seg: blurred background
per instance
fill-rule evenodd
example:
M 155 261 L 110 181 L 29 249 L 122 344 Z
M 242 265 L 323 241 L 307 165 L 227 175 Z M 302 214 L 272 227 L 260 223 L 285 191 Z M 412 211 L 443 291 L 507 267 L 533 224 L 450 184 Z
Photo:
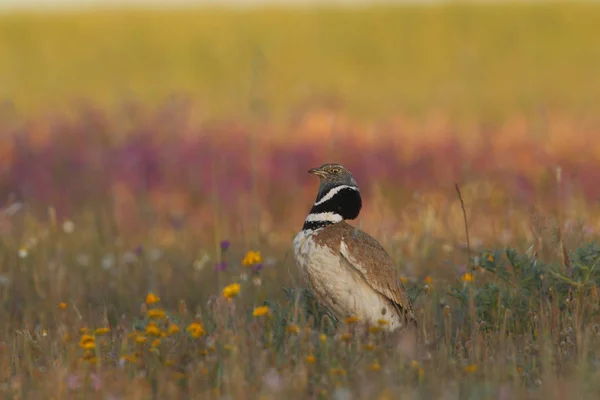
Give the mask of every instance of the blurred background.
M 454 185 L 461 185 L 471 220 L 474 243 L 510 242 L 530 234 L 526 218 L 533 208 L 560 212 L 567 224 L 584 217 L 585 232 L 594 233 L 598 227 L 600 98 L 600 6 L 597 2 L 407 1 L 222 1 L 1 0 L 0 9 L 0 192 L 3 202 L 22 201 L 36 218 L 47 220 L 49 208 L 55 217 L 97 225 L 104 235 L 138 242 L 143 238 L 165 245 L 177 245 L 182 231 L 210 247 L 225 237 L 248 245 L 288 249 L 315 195 L 317 184 L 305 171 L 327 162 L 341 162 L 354 171 L 365 197 L 365 207 L 358 224 L 383 240 L 409 241 L 419 233 L 455 244 L 463 243 L 464 229 Z
M 598 397 L 599 320 L 600 158 L 600 2 L 593 1 L 275 0 L 0 0 L 0 398 L 171 398 L 272 398 L 534 398 Z M 361 189 L 363 208 L 354 224 L 376 238 L 390 254 L 416 311 L 426 347 L 416 359 L 402 359 L 378 332 L 388 323 L 383 319 L 363 334 L 352 316 L 330 331 L 326 318 L 318 319 L 293 258 L 291 245 L 315 199 L 318 181 L 306 171 L 329 162 L 342 163 L 352 171 Z

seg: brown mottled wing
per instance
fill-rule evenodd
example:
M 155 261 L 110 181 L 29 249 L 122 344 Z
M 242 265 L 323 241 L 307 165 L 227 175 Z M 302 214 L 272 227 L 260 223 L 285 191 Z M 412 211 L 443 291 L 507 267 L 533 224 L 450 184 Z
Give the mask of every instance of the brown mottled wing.
M 340 223 L 340 227 L 343 231 L 342 235 L 345 246 L 342 246 L 340 252 L 344 259 L 356 270 L 360 272 L 371 287 L 392 301 L 395 306 L 400 312 L 405 314 L 406 319 L 416 321 L 412 305 L 398 276 L 394 263 L 386 251 L 376 240 L 366 233 L 346 223 Z

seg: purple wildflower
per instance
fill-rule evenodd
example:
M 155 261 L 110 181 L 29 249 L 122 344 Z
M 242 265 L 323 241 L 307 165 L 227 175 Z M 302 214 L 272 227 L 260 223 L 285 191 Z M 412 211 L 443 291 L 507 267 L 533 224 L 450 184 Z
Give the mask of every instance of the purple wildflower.
M 220 243 L 220 247 L 222 251 L 227 251 L 230 246 L 230 241 L 226 240 L 222 240 Z
M 252 267 L 252 268 L 254 272 L 258 272 L 263 269 L 263 264 L 261 263 L 257 263 L 259 264 L 254 264 Z
M 81 387 L 80 377 L 74 374 L 71 374 L 67 376 L 66 380 L 67 388 L 70 390 L 75 390 Z
M 227 264 L 225 261 L 221 261 L 221 262 L 215 264 L 215 270 L 218 272 L 225 271 L 227 268 Z

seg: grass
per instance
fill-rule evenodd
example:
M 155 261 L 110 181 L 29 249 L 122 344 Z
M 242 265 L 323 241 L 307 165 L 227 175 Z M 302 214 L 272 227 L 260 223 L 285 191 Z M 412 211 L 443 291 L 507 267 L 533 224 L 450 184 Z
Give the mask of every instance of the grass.
M 418 116 L 441 110 L 460 120 L 476 115 L 497 120 L 519 111 L 535 116 L 540 110 L 558 108 L 575 115 L 592 115 L 600 98 L 600 87 L 596 78 L 600 59 L 595 40 L 600 33 L 597 23 L 600 13 L 598 4 L 557 2 L 547 4 L 453 5 L 386 7 L 382 6 L 343 10 L 329 9 L 264 9 L 240 11 L 211 10 L 78 12 L 54 14 L 8 14 L 0 16 L 1 96 L 27 112 L 53 108 L 67 109 L 73 97 L 84 96 L 106 106 L 119 106 L 123 99 L 141 99 L 153 106 L 175 93 L 188 94 L 202 101 L 203 117 L 243 116 L 258 112 L 283 121 L 304 102 L 337 105 L 366 120 L 402 113 Z
M 593 399 L 598 390 L 599 301 L 598 296 L 600 248 L 590 240 L 597 237 L 570 223 L 559 233 L 557 220 L 548 215 L 532 214 L 529 236 L 515 238 L 519 246 L 485 250 L 485 244 L 475 244 L 472 255 L 433 236 L 424 225 L 430 207 L 402 211 L 422 217 L 421 228 L 402 229 L 380 236 L 395 259 L 399 250 L 413 255 L 399 264 L 403 281 L 414 301 L 424 341 L 417 356 L 407 358 L 393 349 L 378 325 L 366 329 L 354 319 L 335 322 L 323 316 L 302 290 L 293 262 L 286 250 L 265 244 L 250 249 L 237 240 L 218 242 L 216 251 L 194 239 L 192 228 L 174 228 L 177 239 L 169 244 L 153 243 L 157 230 L 146 233 L 143 245 L 132 246 L 130 236 L 102 234 L 108 222 L 99 217 L 92 220 L 57 220 L 53 211 L 42 221 L 14 202 L 2 211 L 2 251 L 0 373 L 3 398 L 210 398 L 234 397 L 239 398 L 336 398 L 353 394 L 360 397 L 393 398 L 399 396 L 461 398 L 561 398 L 566 394 Z M 409 262 L 419 266 L 410 273 Z M 401 235 L 413 236 L 410 244 Z
M 499 398 L 563 397 L 565 393 L 591 399 L 598 390 L 598 216 L 594 187 L 597 155 L 587 132 L 598 125 L 555 116 L 544 121 L 549 130 L 538 138 L 532 122 L 517 116 L 498 127 L 461 139 L 447 120 L 382 120 L 386 130 L 375 140 L 364 133 L 360 124 L 347 120 L 346 142 L 339 142 L 340 134 L 322 121 L 322 110 L 308 111 L 293 129 L 304 133 L 291 141 L 255 135 L 253 128 L 229 123 L 197 123 L 190 116 L 195 104 L 171 103 L 154 110 L 132 103 L 120 112 L 108 113 L 92 107 L 79 107 L 76 117 L 57 115 L 24 119 L 14 116 L 3 125 L 2 192 L 8 194 L 0 218 L 0 390 L 4 398 L 225 398 L 337 398 L 348 396 L 386 398 L 399 397 Z M 377 326 L 366 329 L 354 321 L 332 321 L 325 318 L 306 292 L 290 253 L 290 243 L 315 195 L 316 183 L 305 173 L 308 168 L 337 156 L 355 172 L 365 199 L 365 210 L 355 224 L 375 236 L 388 249 L 416 306 L 424 343 L 415 357 L 396 352 Z M 459 182 L 468 221 L 471 250 L 466 245 L 462 207 L 453 184 Z M 564 139 L 564 130 L 577 133 Z M 278 129 L 266 123 L 261 129 Z

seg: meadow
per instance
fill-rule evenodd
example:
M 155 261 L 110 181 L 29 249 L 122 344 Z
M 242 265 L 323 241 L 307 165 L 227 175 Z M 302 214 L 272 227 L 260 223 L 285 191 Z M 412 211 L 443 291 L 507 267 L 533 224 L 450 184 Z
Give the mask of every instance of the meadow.
M 599 6 L 592 4 L 378 6 L 364 9 L 299 9 L 142 11 L 136 10 L 0 15 L 0 395 L 7 399 L 280 399 L 438 398 L 465 399 L 596 398 L 600 388 L 599 234 L 600 120 L 596 107 L 600 102 Z M 368 327 L 353 319 L 332 321 L 312 301 L 294 264 L 290 245 L 313 201 L 318 183 L 306 170 L 331 161 L 343 163 L 354 173 L 364 198 L 364 210 L 354 223 L 378 239 L 393 257 L 418 314 L 423 340 L 414 358 L 392 351 L 380 325 Z

